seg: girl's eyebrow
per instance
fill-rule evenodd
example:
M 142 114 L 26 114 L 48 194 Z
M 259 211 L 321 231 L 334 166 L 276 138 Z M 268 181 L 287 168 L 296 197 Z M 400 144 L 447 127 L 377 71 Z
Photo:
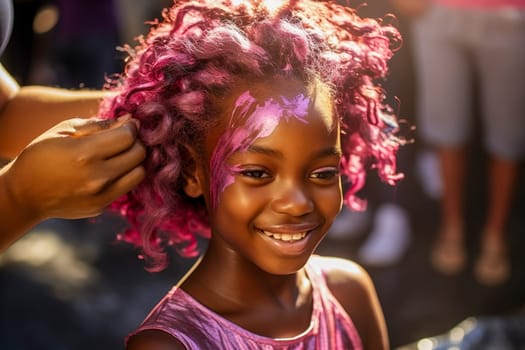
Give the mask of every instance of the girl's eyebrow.
M 250 145 L 247 150 L 249 152 L 261 154 L 271 156 L 277 158 L 283 158 L 283 154 L 280 151 L 265 147 L 256 145 Z
M 320 151 L 320 152 L 317 153 L 316 158 L 320 158 L 328 156 L 336 156 L 340 157 L 342 156 L 342 152 L 340 147 L 335 146 L 328 148 Z
M 267 155 L 277 158 L 284 158 L 283 154 L 280 151 L 265 147 L 256 145 L 250 145 L 246 151 L 250 152 Z M 316 153 L 313 157 L 314 159 L 326 157 L 331 156 L 337 156 L 339 157 L 343 155 L 340 148 L 336 146 L 325 148 Z

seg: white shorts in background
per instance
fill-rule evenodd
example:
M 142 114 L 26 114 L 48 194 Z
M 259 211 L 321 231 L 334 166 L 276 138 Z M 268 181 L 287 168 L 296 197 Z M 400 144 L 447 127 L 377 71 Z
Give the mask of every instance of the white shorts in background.
M 473 129 L 473 118 L 481 117 L 485 146 L 490 153 L 505 159 L 515 160 L 525 156 L 525 9 L 476 10 L 452 8 L 435 5 L 423 16 L 415 20 L 412 27 L 416 69 L 418 112 L 418 125 L 419 134 L 426 143 L 438 146 L 458 146 L 466 143 Z M 479 111 L 481 115 L 473 115 L 474 111 Z M 479 101 L 479 107 L 474 106 L 475 101 Z

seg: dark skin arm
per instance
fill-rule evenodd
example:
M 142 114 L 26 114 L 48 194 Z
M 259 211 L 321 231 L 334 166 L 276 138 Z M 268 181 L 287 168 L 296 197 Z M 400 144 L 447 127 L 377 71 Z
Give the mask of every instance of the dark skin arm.
M 36 137 L 61 121 L 75 117 L 86 118 L 96 115 L 101 99 L 109 92 L 84 90 L 71 90 L 41 86 L 28 86 L 20 87 L 7 71 L 0 64 L 0 158 L 12 159 Z
M 164 332 L 156 330 L 148 330 L 139 333 L 130 338 L 126 348 L 128 350 L 186 350 L 185 346 L 180 342 L 168 334 Z
M 330 289 L 336 298 L 345 309 L 350 316 L 356 327 L 362 340 L 364 349 L 383 350 L 389 349 L 389 345 L 386 325 L 381 307 L 374 287 L 372 281 L 367 273 L 359 266 L 351 261 L 335 258 L 328 258 L 325 260 L 327 275 L 327 282 Z
M 91 217 L 100 214 L 107 205 L 136 186 L 144 177 L 145 173 L 141 163 L 145 156 L 144 147 L 136 141 L 137 123 L 127 117 L 115 122 L 84 119 L 73 119 L 62 122 L 33 141 L 10 163 L 0 170 L 0 253 L 35 225 L 48 218 L 61 218 L 70 219 Z

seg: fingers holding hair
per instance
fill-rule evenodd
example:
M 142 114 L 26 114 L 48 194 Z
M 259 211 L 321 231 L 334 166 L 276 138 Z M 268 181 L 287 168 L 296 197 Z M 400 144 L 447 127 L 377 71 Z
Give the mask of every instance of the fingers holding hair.
M 127 121 L 131 120 L 131 114 L 126 114 L 114 119 L 101 119 L 97 118 L 85 119 L 71 119 L 74 127 L 74 133 L 70 136 L 80 137 L 92 134 L 106 130 L 120 127 Z
M 109 124 L 104 121 L 97 121 L 93 126 L 86 126 L 86 130 L 90 129 L 98 131 L 83 135 L 85 146 L 89 148 L 91 154 L 95 157 L 102 159 L 108 159 L 114 157 L 138 144 L 142 147 L 137 137 L 139 124 L 136 120 L 129 118 L 125 119 L 118 119 L 112 123 Z
M 104 160 L 104 165 L 102 171 L 108 178 L 112 180 L 116 178 L 120 177 L 138 167 L 140 167 L 142 162 L 146 156 L 146 152 L 144 146 L 139 142 L 135 142 L 132 146 L 124 151 Z
M 94 207 L 104 207 L 108 205 L 116 199 L 127 193 L 141 183 L 145 177 L 145 170 L 142 166 L 138 166 L 125 173 L 118 177 L 112 182 L 108 183 L 101 191 L 94 196 L 94 200 L 98 203 L 94 203 Z

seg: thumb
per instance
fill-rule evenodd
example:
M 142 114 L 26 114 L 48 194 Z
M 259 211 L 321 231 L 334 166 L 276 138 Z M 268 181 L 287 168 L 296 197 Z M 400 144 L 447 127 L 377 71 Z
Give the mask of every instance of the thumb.
M 131 115 L 126 114 L 116 119 L 102 119 L 98 118 L 82 119 L 75 119 L 74 124 L 74 133 L 71 135 L 75 137 L 80 137 L 88 135 L 99 132 L 104 130 L 116 128 L 122 125 L 127 121 L 131 119 Z

